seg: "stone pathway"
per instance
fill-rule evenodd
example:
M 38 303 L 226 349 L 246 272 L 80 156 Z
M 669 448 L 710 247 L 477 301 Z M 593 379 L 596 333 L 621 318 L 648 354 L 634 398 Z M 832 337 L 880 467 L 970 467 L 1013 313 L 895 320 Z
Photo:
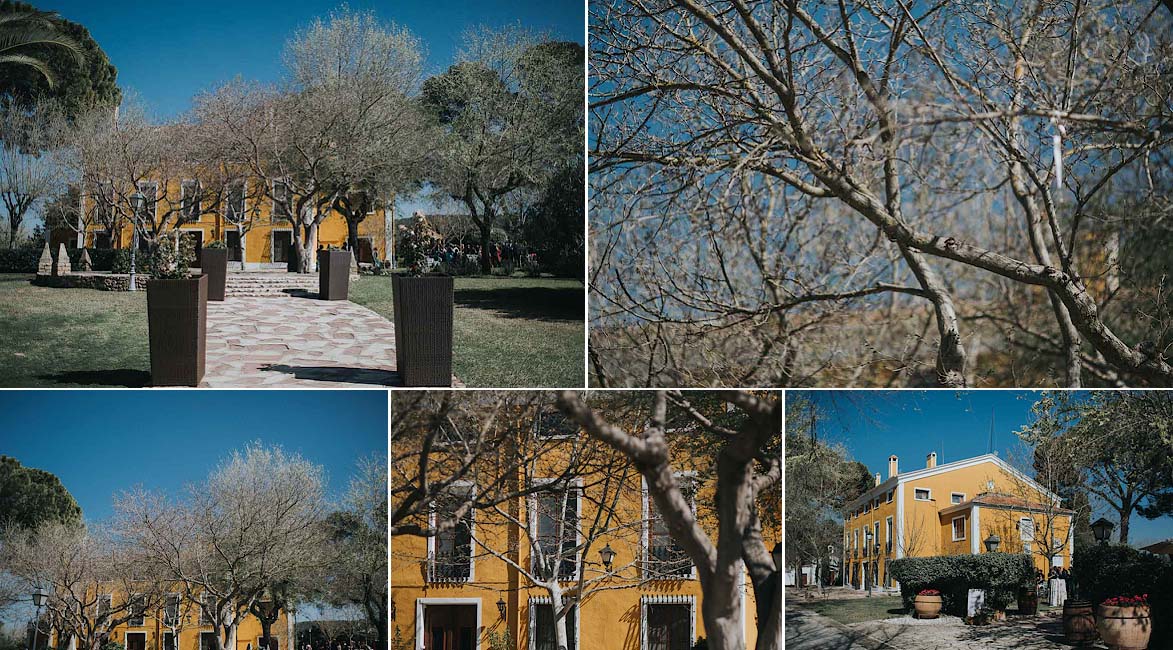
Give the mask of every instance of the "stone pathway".
M 365 387 L 397 385 L 400 379 L 395 371 L 394 329 L 392 323 L 372 310 L 348 301 L 325 301 L 310 297 L 230 297 L 224 302 L 208 302 L 206 373 L 201 387 Z

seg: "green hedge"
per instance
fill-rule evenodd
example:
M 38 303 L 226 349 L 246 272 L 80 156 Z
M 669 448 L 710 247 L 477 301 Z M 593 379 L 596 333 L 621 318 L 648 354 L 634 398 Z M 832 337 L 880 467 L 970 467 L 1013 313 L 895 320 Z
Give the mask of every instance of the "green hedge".
M 1073 558 L 1072 575 L 1077 596 L 1089 600 L 1096 605 L 1110 597 L 1148 594 L 1152 611 L 1153 633 L 1149 648 L 1173 647 L 1173 563 L 1168 557 L 1155 555 L 1126 546 L 1112 545 L 1096 545 L 1077 549 Z
M 36 273 L 43 247 L 26 246 L 12 249 L 0 249 L 0 273 Z M 89 248 L 89 253 L 93 271 L 108 271 L 118 273 L 128 273 L 130 266 L 130 251 L 126 249 L 99 249 Z M 79 266 L 82 249 L 67 249 L 72 266 L 76 270 Z M 58 251 L 53 250 L 52 254 L 55 260 Z
M 7 249 L 0 249 L 0 273 L 33 273 L 37 272 L 38 262 L 43 248 L 27 246 Z
M 1016 600 L 1019 588 L 1034 578 L 1034 567 L 1029 556 L 1021 554 L 997 553 L 985 553 L 978 555 L 966 555 L 904 558 L 893 561 L 889 566 L 892 575 L 900 584 L 904 607 L 911 609 L 916 594 L 923 589 L 936 589 L 941 592 L 945 612 L 964 617 L 969 589 L 985 589 L 987 605 L 995 609 L 1005 609 Z

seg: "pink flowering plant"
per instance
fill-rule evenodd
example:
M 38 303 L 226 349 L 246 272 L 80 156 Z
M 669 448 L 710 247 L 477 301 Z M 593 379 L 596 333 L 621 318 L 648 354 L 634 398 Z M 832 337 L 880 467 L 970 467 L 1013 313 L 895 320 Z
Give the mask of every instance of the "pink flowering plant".
M 1140 594 L 1142 595 L 1118 596 L 1106 599 L 1102 604 L 1106 606 L 1119 607 L 1148 606 L 1148 594 Z
M 917 593 L 918 596 L 939 596 L 942 594 L 938 589 L 923 589 Z

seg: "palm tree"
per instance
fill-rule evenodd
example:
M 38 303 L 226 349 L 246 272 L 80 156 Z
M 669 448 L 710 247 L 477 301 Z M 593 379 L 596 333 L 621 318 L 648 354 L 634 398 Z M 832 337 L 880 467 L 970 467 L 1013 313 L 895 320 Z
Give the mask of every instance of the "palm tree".
M 44 77 L 50 88 L 54 87 L 55 79 L 48 63 L 27 51 L 31 47 L 39 45 L 61 46 L 80 63 L 84 62 L 85 55 L 80 45 L 73 39 L 61 33 L 54 22 L 57 13 L 34 10 L 9 10 L 0 12 L 0 64 L 15 64 L 28 66 L 34 69 Z

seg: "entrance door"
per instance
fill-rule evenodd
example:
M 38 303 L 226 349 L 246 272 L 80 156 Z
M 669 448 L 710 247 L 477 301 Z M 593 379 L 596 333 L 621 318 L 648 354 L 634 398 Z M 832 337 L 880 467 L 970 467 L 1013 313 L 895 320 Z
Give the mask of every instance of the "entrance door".
M 476 626 L 476 609 L 474 605 L 426 605 L 425 610 L 425 650 L 475 650 L 477 633 Z
M 374 259 L 372 241 L 370 237 L 360 237 L 358 243 L 359 243 L 357 261 L 361 263 L 373 263 Z
M 276 263 L 286 262 L 290 262 L 290 252 L 292 245 L 292 233 L 289 231 L 272 231 L 272 261 Z
M 229 251 L 229 261 L 238 262 L 242 260 L 243 251 L 242 249 L 240 233 L 229 229 L 226 233 L 226 244 Z
M 146 650 L 146 632 L 126 632 L 126 650 Z
M 200 650 L 216 650 L 216 632 L 200 632 Z
M 194 260 L 193 265 L 196 267 L 202 267 L 202 256 L 201 251 L 203 244 L 204 232 L 199 230 L 183 230 L 180 235 L 182 243 L 193 246 L 194 254 Z

